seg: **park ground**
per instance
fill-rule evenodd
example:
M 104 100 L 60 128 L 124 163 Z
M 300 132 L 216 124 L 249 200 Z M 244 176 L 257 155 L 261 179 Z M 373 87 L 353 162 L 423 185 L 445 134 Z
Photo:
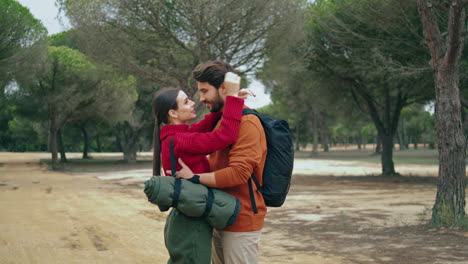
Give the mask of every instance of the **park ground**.
M 280 208 L 269 208 L 261 243 L 260 263 L 435 263 L 468 263 L 468 232 L 445 229 L 436 229 L 427 225 L 436 193 L 437 157 L 434 151 L 425 150 L 396 152 L 397 170 L 405 176 L 387 178 L 376 176 L 380 170 L 377 157 L 365 150 L 360 151 L 348 149 L 312 157 L 306 152 L 297 153 L 292 186 L 285 205 Z M 0 263 L 166 263 L 167 255 L 163 240 L 163 230 L 166 214 L 159 212 L 155 206 L 147 202 L 142 190 L 142 182 L 149 177 L 151 166 L 149 154 L 141 153 L 138 163 L 130 165 L 119 162 L 116 154 L 95 154 L 93 160 L 85 162 L 74 160 L 60 172 L 49 171 L 47 164 L 39 160 L 50 158 L 48 153 L 0 153 Z M 69 158 L 78 158 L 80 154 L 69 154 Z

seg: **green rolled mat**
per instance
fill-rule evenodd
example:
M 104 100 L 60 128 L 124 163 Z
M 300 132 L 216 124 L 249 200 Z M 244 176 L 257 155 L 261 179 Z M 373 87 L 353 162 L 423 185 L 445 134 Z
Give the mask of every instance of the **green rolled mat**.
M 153 176 L 150 180 L 146 181 L 144 191 L 150 202 L 159 206 L 161 210 L 165 211 L 170 207 L 174 207 L 187 216 L 196 217 L 204 217 L 212 227 L 219 229 L 223 229 L 233 224 L 237 218 L 240 210 L 240 201 L 233 196 L 223 191 L 207 187 L 201 184 L 197 184 L 187 180 L 173 177 L 163 176 Z

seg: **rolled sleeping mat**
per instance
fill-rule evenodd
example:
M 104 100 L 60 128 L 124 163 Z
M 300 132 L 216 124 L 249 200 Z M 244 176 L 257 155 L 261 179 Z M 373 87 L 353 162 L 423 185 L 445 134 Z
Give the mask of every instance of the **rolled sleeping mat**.
M 217 229 L 223 229 L 233 224 L 237 218 L 240 210 L 240 201 L 233 196 L 220 190 L 207 187 L 205 185 L 193 183 L 187 180 L 168 176 L 153 176 L 150 180 L 146 181 L 144 191 L 150 202 L 159 206 L 162 211 L 166 211 L 171 207 L 177 208 L 179 211 L 187 216 L 196 217 L 204 217 L 210 225 Z

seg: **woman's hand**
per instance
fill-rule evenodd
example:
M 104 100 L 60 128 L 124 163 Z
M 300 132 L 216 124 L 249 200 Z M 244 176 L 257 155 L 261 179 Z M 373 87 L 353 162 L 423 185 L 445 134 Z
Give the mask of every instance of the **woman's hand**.
M 226 96 L 238 96 L 238 95 L 240 91 L 240 77 L 236 74 L 232 72 L 227 72 L 225 76 L 224 87 Z
M 186 179 L 193 182 L 194 183 L 200 183 L 210 187 L 217 187 L 216 182 L 215 174 L 214 172 L 202 173 L 195 176 L 191 169 L 183 162 L 181 158 L 179 158 L 178 161 L 182 168 L 181 170 L 176 172 L 176 178 L 181 178 Z M 171 174 L 171 170 L 167 170 L 166 172 L 167 174 Z
M 241 89 L 238 94 L 238 97 L 245 99 L 250 95 L 251 96 L 256 97 L 256 96 L 252 91 L 245 88 L 243 89 Z

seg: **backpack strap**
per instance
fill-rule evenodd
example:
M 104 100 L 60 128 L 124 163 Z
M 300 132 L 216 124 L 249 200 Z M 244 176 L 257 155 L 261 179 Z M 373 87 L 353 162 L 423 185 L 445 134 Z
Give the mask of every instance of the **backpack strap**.
M 254 174 L 252 174 L 251 178 L 252 178 L 258 190 L 260 190 L 261 187 L 259 183 L 257 178 L 256 178 Z
M 171 170 L 171 174 L 174 178 L 175 177 L 176 171 L 176 162 L 174 148 L 174 142 L 173 144 L 174 137 L 171 137 L 170 140 L 170 154 Z
M 252 206 L 252 207 L 254 214 L 257 214 L 258 212 L 255 199 L 254 194 L 252 182 L 252 179 L 255 184 L 258 191 L 259 189 L 260 191 L 260 187 L 261 187 L 257 179 L 253 173 L 251 176 L 251 177 L 248 182 L 249 193 Z
M 242 112 L 242 115 L 246 115 L 250 114 L 257 115 L 255 116 L 259 117 L 259 113 L 255 110 L 250 108 L 244 108 Z
M 257 189 L 258 190 L 260 190 L 260 186 L 261 187 L 257 179 L 253 173 L 248 181 L 249 194 L 252 206 L 252 209 L 255 215 L 256 213 L 257 215 L 258 211 L 255 200 L 253 188 L 252 181 L 254 182 Z M 242 115 L 246 115 L 251 114 L 257 116 L 261 123 L 261 120 L 259 116 L 259 114 L 256 110 L 248 108 L 244 108 L 246 109 L 243 109 Z
M 252 182 L 252 178 L 256 178 L 255 177 L 251 177 L 248 181 L 249 194 L 252 206 L 252 207 L 254 214 L 257 214 L 258 212 L 254 195 L 253 191 Z

